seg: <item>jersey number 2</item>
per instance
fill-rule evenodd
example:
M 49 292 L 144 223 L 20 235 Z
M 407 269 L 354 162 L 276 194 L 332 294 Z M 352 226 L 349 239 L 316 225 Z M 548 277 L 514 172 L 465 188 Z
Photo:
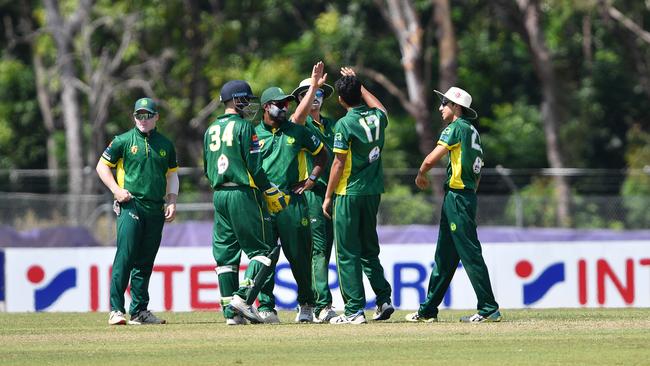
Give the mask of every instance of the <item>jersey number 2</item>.
M 218 151 L 221 146 L 221 142 L 225 142 L 227 146 L 232 146 L 233 136 L 233 131 L 235 123 L 231 121 L 226 126 L 223 131 L 223 135 L 221 135 L 221 125 L 214 125 L 210 127 L 208 132 L 210 136 L 210 141 L 209 147 L 211 151 Z

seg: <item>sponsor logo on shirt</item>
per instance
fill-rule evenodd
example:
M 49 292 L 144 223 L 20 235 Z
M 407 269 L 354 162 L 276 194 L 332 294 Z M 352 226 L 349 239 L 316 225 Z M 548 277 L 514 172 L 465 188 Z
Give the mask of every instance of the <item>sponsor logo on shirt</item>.
M 249 152 L 252 153 L 259 153 L 261 145 L 256 134 L 253 134 Z
M 138 151 L 138 146 L 135 146 L 135 145 L 131 147 L 131 152 L 134 156 Z
M 218 170 L 218 174 L 222 174 L 227 170 L 229 165 L 229 161 L 226 155 L 222 154 L 218 159 L 217 166 Z
M 320 144 L 320 140 L 314 135 L 311 136 L 312 143 L 313 141 L 314 146 L 319 146 Z
M 368 158 L 369 162 L 372 163 L 380 158 L 380 148 L 377 146 L 375 146 L 370 152 Z

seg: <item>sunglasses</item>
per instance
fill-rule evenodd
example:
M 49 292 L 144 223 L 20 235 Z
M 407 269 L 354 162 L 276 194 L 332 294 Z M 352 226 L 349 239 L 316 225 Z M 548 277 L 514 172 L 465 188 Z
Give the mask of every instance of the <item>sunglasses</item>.
M 451 102 L 450 100 L 445 97 L 443 97 L 441 103 L 442 106 L 446 106 L 447 104 Z
M 134 117 L 138 120 L 146 120 L 154 118 L 154 116 L 157 114 L 153 113 L 133 113 Z
M 316 97 L 319 98 L 324 97 L 325 93 L 323 89 L 318 89 L 315 94 Z M 306 91 L 302 93 L 301 92 L 300 97 L 303 99 L 307 92 Z
M 284 100 L 282 101 L 274 101 L 270 103 L 280 108 L 283 108 L 288 107 L 289 103 L 289 100 Z

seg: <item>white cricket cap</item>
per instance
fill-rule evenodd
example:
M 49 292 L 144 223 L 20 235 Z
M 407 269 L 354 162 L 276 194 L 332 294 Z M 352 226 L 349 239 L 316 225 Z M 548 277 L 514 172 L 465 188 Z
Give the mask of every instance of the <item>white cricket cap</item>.
M 470 119 L 477 119 L 477 112 L 470 107 L 472 102 L 472 98 L 470 94 L 464 90 L 460 88 L 456 87 L 452 87 L 444 94 L 435 89 L 434 92 L 437 93 L 440 99 L 445 98 L 465 108 L 470 112 L 473 113 L 473 116 L 465 116 Z

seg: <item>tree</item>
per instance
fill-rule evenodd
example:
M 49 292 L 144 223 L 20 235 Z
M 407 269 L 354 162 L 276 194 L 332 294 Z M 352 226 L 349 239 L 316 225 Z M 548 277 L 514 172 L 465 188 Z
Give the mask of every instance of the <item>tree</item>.
M 543 31 L 540 25 L 540 8 L 538 0 L 517 0 L 517 4 L 521 12 L 523 27 L 523 37 L 527 42 L 536 73 L 542 88 L 542 99 L 541 110 L 547 149 L 547 157 L 551 168 L 558 169 L 564 168 L 565 164 L 559 139 L 559 129 L 562 122 L 561 102 L 558 94 L 559 86 L 553 66 L 552 58 L 545 41 Z M 555 193 L 557 201 L 557 214 L 559 226 L 570 226 L 570 191 L 567 179 L 559 170 L 554 176 L 555 186 Z

